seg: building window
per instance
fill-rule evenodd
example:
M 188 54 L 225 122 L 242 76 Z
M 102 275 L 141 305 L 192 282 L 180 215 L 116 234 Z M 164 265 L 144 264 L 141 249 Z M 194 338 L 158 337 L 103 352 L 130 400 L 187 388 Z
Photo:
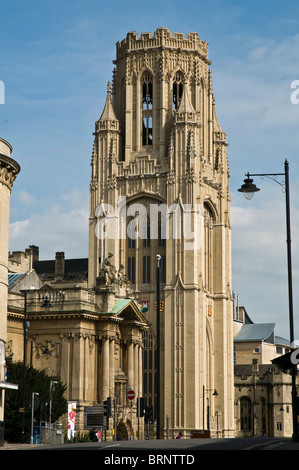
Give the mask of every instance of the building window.
M 143 283 L 150 283 L 150 256 L 143 256 Z
M 266 431 L 266 403 L 264 398 L 262 398 L 260 403 L 261 405 L 261 428 L 263 435 Z
M 149 219 L 147 219 L 144 221 L 143 230 L 143 248 L 150 247 L 151 243 L 150 228 L 150 223 Z
M 282 423 L 281 422 L 277 422 L 276 425 L 277 431 L 282 431 Z
M 166 245 L 166 241 L 165 237 L 167 235 L 163 232 L 165 232 L 165 227 L 162 227 L 161 214 L 162 213 L 159 213 L 158 224 L 158 246 L 161 247 L 165 247 Z
M 182 96 L 183 92 L 183 76 L 182 74 L 178 72 L 175 76 L 174 78 L 173 85 L 173 109 L 176 110 L 177 110 L 181 101 Z
M 213 259 L 214 251 L 214 232 L 213 228 L 215 223 L 213 214 L 209 206 L 205 204 L 204 217 L 204 257 L 205 263 L 204 280 L 205 286 L 208 291 L 212 292 L 213 288 L 214 268 L 214 257 Z
M 251 402 L 249 398 L 247 397 L 242 397 L 240 400 L 240 427 L 241 431 L 251 431 Z
M 148 145 L 152 145 L 153 135 L 153 121 L 152 123 L 153 117 L 152 111 L 153 105 L 153 89 L 152 76 L 148 73 L 143 74 L 142 91 L 142 141 L 143 145 L 147 146 Z
M 128 277 L 129 281 L 133 284 L 135 284 L 136 280 L 135 279 L 135 257 L 133 256 L 129 256 L 128 259 Z
M 161 258 L 161 282 L 164 283 L 166 282 L 166 255 L 162 255 Z

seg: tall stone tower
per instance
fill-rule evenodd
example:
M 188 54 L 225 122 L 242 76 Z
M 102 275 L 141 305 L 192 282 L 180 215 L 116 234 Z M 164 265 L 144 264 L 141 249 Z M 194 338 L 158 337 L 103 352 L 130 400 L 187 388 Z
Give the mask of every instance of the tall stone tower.
M 12 148 L 8 142 L 0 138 L 0 382 L 4 382 L 5 364 L 5 354 L 7 330 L 7 308 L 8 286 L 8 261 L 9 239 L 9 225 L 10 203 L 10 196 L 13 183 L 20 170 L 19 164 L 10 157 Z M 3 421 L 4 393 L 0 387 L 0 421 Z
M 233 333 L 232 326 L 230 201 L 226 135 L 221 129 L 216 115 L 207 43 L 200 40 L 196 32 L 171 34 L 167 28 L 158 28 L 154 34 L 130 32 L 124 40 L 117 43 L 115 66 L 112 85 L 108 84 L 107 98 L 102 115 L 95 125 L 90 192 L 89 280 L 90 288 L 97 284 L 103 262 L 109 255 L 117 270 L 123 266 L 135 295 L 140 301 L 152 326 L 145 338 L 144 369 L 144 394 L 148 404 L 155 404 L 156 336 L 156 254 L 161 256 L 161 423 L 162 433 L 168 425 L 170 432 L 182 431 L 188 437 L 191 430 L 210 429 L 219 436 L 228 437 L 234 435 L 233 391 Z M 218 395 L 212 394 L 216 388 Z

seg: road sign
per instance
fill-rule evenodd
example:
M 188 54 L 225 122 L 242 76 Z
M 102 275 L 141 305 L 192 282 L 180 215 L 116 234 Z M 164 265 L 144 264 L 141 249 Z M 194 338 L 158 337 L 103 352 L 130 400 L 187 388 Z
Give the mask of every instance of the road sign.
M 133 400 L 135 397 L 135 392 L 132 390 L 128 390 L 127 393 L 127 397 L 129 400 Z

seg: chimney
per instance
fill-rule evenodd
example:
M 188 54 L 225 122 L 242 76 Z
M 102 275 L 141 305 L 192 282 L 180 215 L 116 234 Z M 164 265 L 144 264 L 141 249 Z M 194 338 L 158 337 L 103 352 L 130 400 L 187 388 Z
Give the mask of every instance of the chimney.
M 259 372 L 259 364 L 257 359 L 252 359 L 252 373 L 254 374 L 258 374 Z
M 38 247 L 34 245 L 30 245 L 28 249 L 26 249 L 26 251 L 29 255 L 29 268 L 32 269 L 33 269 L 34 265 L 34 263 L 39 261 L 39 247 Z
M 56 280 L 60 280 L 64 278 L 65 272 L 65 256 L 64 252 L 56 252 L 55 261 L 55 278 Z

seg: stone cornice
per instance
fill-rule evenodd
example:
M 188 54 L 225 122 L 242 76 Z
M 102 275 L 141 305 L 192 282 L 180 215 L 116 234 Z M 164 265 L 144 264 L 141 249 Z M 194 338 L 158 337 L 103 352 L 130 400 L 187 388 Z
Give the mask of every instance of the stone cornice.
M 0 153 L 0 183 L 4 184 L 5 185 L 11 190 L 13 183 L 15 180 L 17 176 L 20 171 L 20 165 L 14 160 L 6 155 Z

